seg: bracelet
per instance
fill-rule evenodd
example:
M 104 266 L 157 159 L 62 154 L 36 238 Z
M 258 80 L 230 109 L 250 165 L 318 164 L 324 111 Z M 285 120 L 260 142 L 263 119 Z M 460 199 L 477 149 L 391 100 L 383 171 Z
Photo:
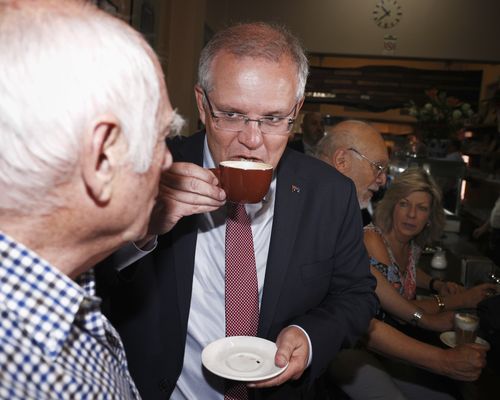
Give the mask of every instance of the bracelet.
M 413 313 L 411 318 L 410 321 L 411 324 L 416 327 L 419 323 L 423 315 L 419 310 L 418 310 Z
M 444 301 L 442 297 L 436 294 L 434 297 L 436 301 L 440 312 L 444 311 L 445 305 Z
M 438 289 L 437 291 L 434 287 L 434 283 L 437 281 L 443 282 L 443 280 L 439 278 L 432 278 L 429 282 L 429 289 L 431 292 L 432 293 L 438 293 Z

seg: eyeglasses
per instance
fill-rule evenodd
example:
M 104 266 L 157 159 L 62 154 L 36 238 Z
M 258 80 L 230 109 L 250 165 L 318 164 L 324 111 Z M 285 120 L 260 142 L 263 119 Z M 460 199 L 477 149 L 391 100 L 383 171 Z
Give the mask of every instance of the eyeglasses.
M 347 149 L 354 152 L 359 156 L 367 161 L 371 164 L 371 166 L 375 168 L 377 178 L 381 175 L 387 173 L 387 171 L 388 167 L 372 161 L 364 155 L 354 148 L 349 148 Z
M 296 103 L 291 111 L 286 116 L 275 116 L 271 115 L 262 117 L 257 119 L 251 119 L 246 115 L 229 111 L 214 111 L 205 89 L 203 90 L 204 96 L 207 101 L 211 116 L 214 122 L 215 127 L 222 130 L 237 132 L 242 131 L 249 122 L 257 122 L 259 128 L 263 134 L 280 135 L 287 135 L 291 130 L 295 119 L 289 116 L 295 114 L 298 103 Z

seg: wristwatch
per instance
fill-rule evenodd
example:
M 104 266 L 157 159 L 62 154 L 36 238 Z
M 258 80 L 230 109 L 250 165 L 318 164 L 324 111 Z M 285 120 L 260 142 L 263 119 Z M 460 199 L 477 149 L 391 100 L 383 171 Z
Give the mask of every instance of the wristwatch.
M 418 310 L 412 314 L 412 319 L 411 317 L 410 323 L 414 326 L 418 326 L 419 323 L 423 315 L 419 310 Z

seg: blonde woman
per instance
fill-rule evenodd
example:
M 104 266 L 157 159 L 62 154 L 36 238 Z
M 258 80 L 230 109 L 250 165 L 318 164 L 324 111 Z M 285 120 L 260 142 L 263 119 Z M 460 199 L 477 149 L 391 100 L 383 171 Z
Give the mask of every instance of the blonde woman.
M 374 215 L 374 222 L 365 228 L 364 241 L 370 257 L 370 264 L 380 272 L 404 298 L 415 301 L 425 312 L 437 312 L 462 308 L 475 308 L 478 303 L 489 295 L 496 287 L 491 284 L 484 284 L 468 289 L 452 282 L 435 281 L 417 266 L 423 245 L 440 238 L 444 226 L 445 218 L 441 200 L 441 193 L 433 178 L 421 168 L 409 168 L 395 179 L 376 208 Z M 433 289 L 438 292 L 433 299 L 415 300 L 417 287 Z

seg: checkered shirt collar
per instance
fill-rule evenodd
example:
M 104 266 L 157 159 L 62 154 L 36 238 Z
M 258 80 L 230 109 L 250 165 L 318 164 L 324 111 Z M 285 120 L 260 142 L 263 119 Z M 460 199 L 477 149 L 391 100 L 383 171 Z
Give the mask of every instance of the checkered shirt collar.
M 80 275 L 76 282 L 71 279 L 21 244 L 0 231 L 0 306 L 8 308 L 19 315 L 18 322 L 47 356 L 56 358 L 60 352 L 75 320 L 79 320 L 82 325 L 90 325 L 89 330 L 102 332 L 105 330 L 92 314 L 92 310 L 99 310 L 100 301 L 95 295 L 95 286 L 94 275 L 92 270 Z

